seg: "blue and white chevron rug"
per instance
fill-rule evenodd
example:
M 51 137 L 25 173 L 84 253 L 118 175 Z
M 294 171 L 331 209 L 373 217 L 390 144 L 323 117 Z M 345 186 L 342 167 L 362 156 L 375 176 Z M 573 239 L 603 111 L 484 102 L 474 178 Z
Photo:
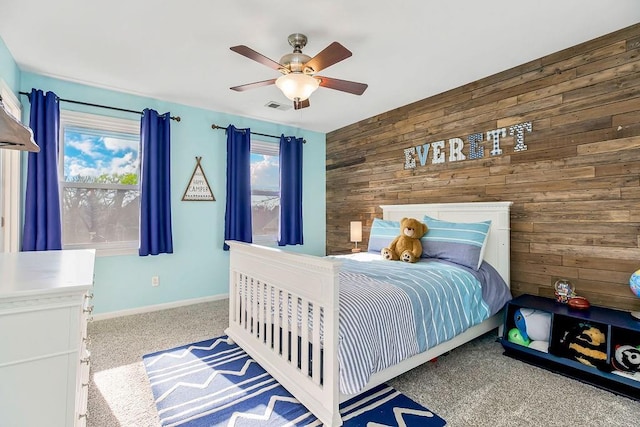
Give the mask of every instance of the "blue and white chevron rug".
M 258 364 L 236 345 L 227 343 L 227 336 L 216 338 L 142 356 L 162 426 L 189 426 L 193 427 L 228 426 L 320 426 L 320 422 Z M 399 426 L 441 427 L 447 424 L 445 420 L 389 386 L 383 384 L 342 404 L 340 409 L 345 427 L 365 426 L 372 427 Z

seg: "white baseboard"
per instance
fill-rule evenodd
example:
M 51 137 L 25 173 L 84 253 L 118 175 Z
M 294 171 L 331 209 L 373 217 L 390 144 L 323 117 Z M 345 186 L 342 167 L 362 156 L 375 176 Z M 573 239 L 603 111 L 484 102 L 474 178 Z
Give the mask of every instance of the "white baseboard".
M 212 296 L 182 300 L 173 302 L 154 305 L 135 308 L 104 313 L 94 314 L 92 319 L 95 321 L 108 319 L 125 316 L 145 313 L 168 309 L 208 302 L 215 301 L 228 298 L 228 294 L 221 294 Z

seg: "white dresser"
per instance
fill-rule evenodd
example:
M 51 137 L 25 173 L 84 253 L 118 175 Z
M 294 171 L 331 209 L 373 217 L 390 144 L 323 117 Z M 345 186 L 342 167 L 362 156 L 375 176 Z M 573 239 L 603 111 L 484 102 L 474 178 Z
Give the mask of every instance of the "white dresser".
M 91 302 L 94 273 L 95 250 L 64 250 L 38 252 L 0 253 L 0 427 L 72 427 L 86 425 L 89 375 L 89 354 L 87 348 L 87 324 L 92 308 Z

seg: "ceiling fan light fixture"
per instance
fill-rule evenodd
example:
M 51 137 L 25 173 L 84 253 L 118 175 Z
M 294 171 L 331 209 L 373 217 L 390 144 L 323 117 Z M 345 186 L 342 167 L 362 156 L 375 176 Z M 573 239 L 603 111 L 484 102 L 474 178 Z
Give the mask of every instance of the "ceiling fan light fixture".
M 288 42 L 294 48 L 293 53 L 286 54 L 277 62 L 244 45 L 232 46 L 231 50 L 250 59 L 281 73 L 280 77 L 232 87 L 230 89 L 239 92 L 250 89 L 275 84 L 288 99 L 293 101 L 294 110 L 310 107 L 309 97 L 319 86 L 334 90 L 361 96 L 367 88 L 367 84 L 331 78 L 324 76 L 317 76 L 316 73 L 352 56 L 352 53 L 338 42 L 333 42 L 312 58 L 301 52 L 307 42 L 307 37 L 299 32 L 289 35 Z
M 278 78 L 275 83 L 276 85 L 283 93 L 287 98 L 293 101 L 303 101 L 309 98 L 314 91 L 318 88 L 320 83 L 319 80 L 307 74 L 294 72 L 283 75 Z

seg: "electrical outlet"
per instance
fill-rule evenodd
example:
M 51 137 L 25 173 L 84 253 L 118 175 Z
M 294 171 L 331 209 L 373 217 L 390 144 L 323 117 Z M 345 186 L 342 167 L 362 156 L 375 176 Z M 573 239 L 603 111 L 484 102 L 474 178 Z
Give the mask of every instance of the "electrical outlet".
M 155 287 L 159 286 L 159 276 L 152 276 L 151 280 L 151 284 L 154 288 Z

